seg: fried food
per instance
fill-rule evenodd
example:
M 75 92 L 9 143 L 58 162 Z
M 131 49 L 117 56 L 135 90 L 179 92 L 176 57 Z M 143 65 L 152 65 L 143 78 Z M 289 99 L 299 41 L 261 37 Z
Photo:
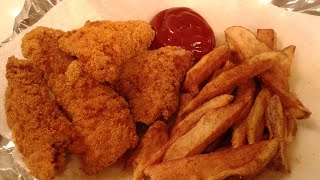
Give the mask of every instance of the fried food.
M 192 64 L 193 59 L 192 57 L 192 53 L 179 47 L 168 46 L 152 51 L 147 51 L 124 63 L 122 67 L 117 87 L 119 94 L 126 98 L 130 106 L 130 109 L 136 122 L 142 122 L 148 125 L 152 124 L 155 121 L 162 118 L 166 120 L 176 112 L 178 108 L 179 98 L 179 91 L 181 83 L 186 73 Z
M 23 55 L 29 59 L 34 63 L 36 67 L 40 69 L 44 72 L 45 77 L 46 81 L 51 73 L 59 74 L 64 73 L 67 69 L 67 68 L 70 63 L 74 58 L 59 49 L 58 39 L 65 35 L 65 32 L 45 27 L 37 27 L 31 31 L 24 36 L 22 40 L 22 46 L 21 44 Z
M 285 111 L 285 122 L 286 120 L 285 126 L 286 124 L 285 133 L 286 143 L 288 144 L 292 142 L 293 141 L 297 131 L 297 125 L 295 117 L 289 112 L 287 111 Z
M 206 102 L 196 109 L 189 114 L 184 118 L 182 120 L 177 126 L 174 130 L 173 128 L 171 132 L 171 137 L 179 137 L 183 135 L 191 129 L 200 119 L 204 114 L 217 108 L 220 107 L 224 106 L 230 103 L 234 98 L 232 95 L 224 94 L 219 96 L 218 96 Z
M 291 63 L 292 59 L 293 55 L 294 50 L 292 46 L 289 51 L 288 49 L 285 54 L 290 54 L 288 59 L 283 59 L 278 61 L 277 66 L 273 66 L 277 69 L 272 68 L 268 71 L 262 73 L 259 77 L 265 87 L 267 87 L 271 91 L 276 94 L 280 97 L 281 101 L 286 109 L 291 112 L 294 117 L 298 119 L 304 119 L 310 117 L 311 113 L 299 100 L 298 98 L 288 91 L 287 84 L 286 80 L 278 79 L 284 76 L 273 75 L 274 71 L 278 72 L 281 71 L 281 65 L 278 64 L 283 64 L 283 66 L 287 66 L 286 72 L 290 71 Z M 234 26 L 229 28 L 225 32 L 226 38 L 230 48 L 234 53 L 235 51 L 237 55 L 242 61 L 246 61 L 250 58 L 254 56 L 263 52 L 267 52 L 273 50 L 265 44 L 259 41 L 254 34 L 247 29 L 243 27 L 238 26 Z M 285 62 L 291 62 L 289 63 L 282 63 Z M 288 71 L 288 65 L 290 66 Z
M 178 125 L 183 119 L 183 116 L 182 118 L 181 113 L 184 107 L 192 100 L 193 96 L 189 93 L 182 93 L 180 96 L 179 106 L 176 117 L 174 123 L 174 124 L 171 131 L 171 137 L 173 134 L 173 132 L 175 132 Z
M 275 80 L 271 77 L 273 76 L 265 76 L 263 75 L 259 77 L 263 85 L 269 89 L 269 90 L 278 95 L 285 109 L 291 113 L 295 118 L 300 119 L 305 119 L 309 117 L 310 117 L 311 113 L 302 103 L 295 95 L 285 89 L 282 84 L 276 81 L 272 81 Z
M 198 94 L 199 92 L 199 88 L 200 84 L 206 80 L 224 63 L 230 58 L 230 51 L 229 47 L 227 43 L 223 44 L 223 45 L 216 48 L 201 58 L 187 73 L 185 81 L 183 86 L 188 92 L 194 96 Z
M 133 167 L 135 171 L 134 172 L 134 178 L 132 179 L 135 179 L 136 174 L 138 174 L 142 172 L 141 166 L 142 167 L 143 167 L 153 153 L 160 149 L 165 143 L 169 140 L 168 127 L 164 122 L 160 121 L 156 121 L 150 126 L 148 130 L 140 140 L 139 144 L 128 160 L 128 165 Z
M 278 140 L 274 139 L 274 140 L 260 142 L 253 145 L 246 145 L 239 148 L 233 148 L 208 154 L 202 154 L 170 161 L 147 167 L 144 171 L 145 178 L 153 180 L 154 179 L 160 180 L 175 179 L 177 180 L 191 178 L 198 179 L 225 179 L 232 176 L 251 177 L 260 173 L 274 156 L 278 150 L 279 145 Z
M 78 61 L 73 61 L 69 66 L 65 74 L 58 75 L 51 75 L 48 82 L 49 86 L 52 90 L 57 100 L 72 119 L 72 123 L 79 137 L 75 139 L 70 148 L 71 152 L 76 153 L 81 159 L 82 165 L 81 169 L 88 174 L 95 173 L 112 164 L 126 152 L 127 150 L 136 146 L 138 140 L 136 135 L 135 128 L 128 105 L 123 98 L 116 93 L 112 88 L 101 84 L 82 71 L 81 67 Z
M 277 37 L 275 31 L 272 29 L 257 29 L 257 40 L 259 40 L 259 41 L 264 43 L 270 48 L 273 50 L 276 50 L 277 41 Z
M 270 139 L 275 139 L 275 138 L 279 140 L 279 151 L 273 161 L 273 167 L 283 171 L 284 172 L 288 173 L 290 172 L 290 168 L 286 152 L 287 149 L 286 144 L 286 136 L 285 132 L 286 128 L 286 123 L 283 110 L 282 105 L 278 96 L 274 94 L 268 101 L 266 112 L 266 116 L 268 131 L 269 129 Z
M 236 121 L 238 117 L 241 113 L 243 109 L 248 103 L 249 99 L 245 99 L 239 102 L 217 108 L 204 114 L 196 125 L 185 134 L 174 142 L 166 152 L 165 157 L 164 155 L 163 161 L 168 161 L 181 158 L 190 156 L 201 153 L 210 143 L 214 141 L 218 138 L 230 128 Z M 192 141 L 189 140 L 192 139 Z
M 264 113 L 265 115 L 265 110 L 267 106 L 267 102 L 271 95 L 267 88 L 263 88 L 259 93 L 255 100 L 254 104 L 247 118 L 247 133 L 246 131 L 248 142 L 249 144 L 253 144 L 263 139 L 263 136 L 265 124 Z
M 116 80 L 119 73 L 121 63 L 124 61 L 129 59 L 146 50 L 150 46 L 155 34 L 148 23 L 143 21 L 118 21 L 114 22 L 108 21 L 98 21 L 92 22 L 88 21 L 82 28 L 69 32 L 65 36 L 60 38 L 59 47 L 64 51 L 78 58 L 83 69 L 83 70 L 89 74 L 99 82 L 107 82 L 112 84 Z
M 30 174 L 40 179 L 53 179 L 57 173 L 63 170 L 65 162 L 66 149 L 74 135 L 70 122 L 60 110 L 56 102 L 50 97 L 48 88 L 47 88 L 43 79 L 43 73 L 39 70 L 35 68 L 31 61 L 23 60 L 19 60 L 14 57 L 10 57 L 7 63 L 7 69 L 6 76 L 8 80 L 8 85 L 5 96 L 5 106 L 7 118 L 7 123 L 11 130 L 14 142 L 22 156 L 23 160 L 30 171 Z
M 221 73 L 214 79 L 204 86 L 204 87 L 200 92 L 183 110 L 182 114 L 185 114 L 193 110 L 206 101 L 211 98 L 224 93 L 232 89 L 237 85 L 239 85 L 259 74 L 269 69 L 273 66 L 279 61 L 287 57 L 285 54 L 279 51 L 273 51 L 261 53 L 243 62 L 239 65 L 227 71 Z
M 246 144 L 246 139 L 247 121 L 247 117 L 250 112 L 251 109 L 254 102 L 255 95 L 256 89 L 256 85 L 253 79 L 251 79 L 247 81 L 247 82 L 240 85 L 239 86 L 237 90 L 235 103 L 236 102 L 242 101 L 245 99 L 249 99 L 249 101 L 247 105 L 246 105 L 241 113 L 238 118 L 237 122 L 234 124 L 232 133 L 231 142 L 232 147 L 236 148 Z
M 245 28 L 240 26 L 234 26 L 227 28 L 225 31 L 225 36 L 231 50 L 231 51 L 236 52 L 237 57 L 240 61 L 244 61 L 254 56 L 263 52 L 271 51 L 271 49 L 265 44 L 257 40 L 256 36 L 252 32 Z

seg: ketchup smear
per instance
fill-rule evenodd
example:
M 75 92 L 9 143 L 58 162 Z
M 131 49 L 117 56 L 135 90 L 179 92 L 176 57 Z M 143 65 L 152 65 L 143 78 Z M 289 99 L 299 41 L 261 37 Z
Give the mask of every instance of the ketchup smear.
M 208 24 L 203 17 L 193 10 L 189 8 L 183 7 L 177 7 L 164 10 L 160 12 L 154 17 L 150 23 L 152 27 L 156 33 L 155 38 L 151 47 L 152 49 L 156 49 L 162 47 L 171 45 L 172 46 L 180 46 L 183 48 L 192 52 L 196 60 L 198 60 L 204 55 L 211 51 L 216 45 L 214 33 L 210 26 Z

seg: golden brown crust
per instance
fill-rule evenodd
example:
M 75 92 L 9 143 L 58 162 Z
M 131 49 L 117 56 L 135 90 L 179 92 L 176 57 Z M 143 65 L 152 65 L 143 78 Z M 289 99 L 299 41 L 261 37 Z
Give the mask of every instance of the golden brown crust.
M 62 50 L 75 56 L 78 57 L 84 70 L 98 81 L 103 82 L 113 83 L 118 75 L 120 66 L 123 60 L 131 58 L 145 50 L 149 47 L 154 37 L 154 32 L 149 24 L 143 21 L 119 21 L 115 22 L 107 21 L 101 21 L 89 22 L 89 21 L 81 28 L 69 33 L 60 39 L 60 46 Z
M 58 170 L 62 170 L 64 166 L 65 153 L 65 149 L 69 143 L 72 133 L 70 124 L 64 114 L 60 111 L 58 106 L 50 97 L 49 92 L 45 85 L 43 78 L 43 74 L 36 69 L 30 61 L 21 61 L 12 56 L 8 61 L 7 66 L 7 72 L 6 76 L 8 80 L 8 85 L 5 98 L 5 105 L 7 118 L 7 122 L 12 132 L 13 139 L 18 149 L 22 155 L 24 161 L 32 175 L 40 179 L 53 179 Z
M 128 100 L 135 122 L 142 122 L 149 125 L 153 123 L 156 120 L 160 118 L 168 119 L 177 110 L 179 98 L 178 96 L 181 82 L 192 63 L 192 54 L 190 52 L 178 47 L 172 47 L 168 46 L 154 51 L 147 51 L 131 60 L 123 64 L 117 88 L 120 94 Z
M 58 42 L 59 38 L 63 36 L 66 32 L 45 27 L 37 27 L 25 35 L 22 40 L 22 51 L 24 56 L 32 60 L 36 67 L 44 71 L 46 80 L 48 78 L 49 74 L 54 73 L 60 74 L 65 72 L 69 64 L 74 58 L 70 56 L 66 53 L 61 51 L 58 46 Z
M 75 140 L 70 149 L 74 153 L 80 156 L 82 161 L 82 170 L 89 174 L 95 173 L 112 164 L 119 158 L 129 149 L 135 147 L 137 143 L 137 137 L 135 131 L 135 127 L 127 104 L 124 99 L 120 96 L 111 88 L 103 85 L 91 78 L 86 73 L 82 72 L 78 61 L 73 61 L 69 66 L 66 75 L 50 76 L 49 81 L 49 86 L 53 91 L 58 101 L 67 112 L 72 119 L 72 123 L 79 137 Z

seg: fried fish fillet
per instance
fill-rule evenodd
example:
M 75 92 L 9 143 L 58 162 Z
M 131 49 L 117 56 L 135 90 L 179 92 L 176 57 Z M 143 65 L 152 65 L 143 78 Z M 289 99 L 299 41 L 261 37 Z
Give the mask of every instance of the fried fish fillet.
M 31 62 L 26 60 L 19 60 L 14 57 L 10 57 L 6 67 L 7 69 L 6 76 L 8 80 L 8 85 L 5 96 L 5 106 L 8 126 L 10 127 L 14 142 L 22 156 L 25 163 L 30 171 L 30 174 L 39 179 L 53 179 L 57 173 L 64 168 L 65 155 L 66 155 L 65 151 L 73 135 L 73 132 L 70 123 L 61 111 L 55 101 L 50 97 L 48 89 L 45 84 L 42 72 L 35 68 Z
M 81 63 L 83 70 L 100 82 L 107 82 L 112 84 L 117 78 L 122 61 L 133 57 L 140 53 L 148 48 L 153 40 L 155 34 L 151 27 L 147 22 L 141 21 L 119 21 L 115 22 L 107 21 L 100 21 L 90 22 L 88 21 L 82 28 L 69 32 L 65 36 L 60 39 L 60 48 L 64 51 L 69 53 L 77 57 Z
M 160 118 L 168 119 L 171 115 L 177 111 L 179 99 L 179 91 L 181 83 L 193 60 L 192 53 L 179 47 L 168 46 L 152 51 L 147 51 L 124 63 L 121 70 L 117 87 L 118 92 L 124 97 L 126 98 L 130 106 L 131 112 L 136 122 L 142 122 L 148 125 L 152 124 L 156 120 Z
M 75 153 L 81 158 L 82 166 L 81 168 L 85 173 L 90 174 L 98 172 L 117 161 L 128 149 L 135 147 L 138 141 L 135 130 L 135 126 L 126 101 L 111 88 L 101 84 L 82 71 L 78 61 L 73 61 L 69 66 L 66 73 L 57 76 L 53 74 L 49 77 L 48 83 L 54 94 L 57 100 L 72 119 L 72 123 L 78 136 L 74 141 L 70 148 L 71 152 Z
M 45 27 L 37 27 L 25 35 L 22 40 L 22 51 L 24 56 L 32 60 L 36 67 L 44 71 L 45 78 L 48 78 L 49 74 L 53 73 L 60 74 L 65 72 L 67 68 L 70 63 L 74 58 L 66 53 L 59 49 L 58 42 L 59 38 L 63 36 L 65 32 L 58 30 Z

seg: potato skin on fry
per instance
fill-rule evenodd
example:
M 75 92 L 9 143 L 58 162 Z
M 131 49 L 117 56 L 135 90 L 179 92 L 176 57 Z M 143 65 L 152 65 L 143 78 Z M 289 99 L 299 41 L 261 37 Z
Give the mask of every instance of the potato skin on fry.
M 279 51 L 273 51 L 261 53 L 245 61 L 239 65 L 227 71 L 220 73 L 216 78 L 209 82 L 191 102 L 183 110 L 182 114 L 185 114 L 193 110 L 204 102 L 211 98 L 221 94 L 225 92 L 255 76 L 272 67 L 279 61 L 287 57 L 285 54 Z
M 253 56 L 263 52 L 271 51 L 271 49 L 265 44 L 258 41 L 254 33 L 253 33 L 249 30 L 243 27 L 239 26 L 232 26 L 225 30 L 225 36 L 231 50 L 232 51 L 237 52 L 237 54 L 238 58 L 242 61 L 244 61 L 252 57 Z
M 128 160 L 127 164 L 128 166 L 132 166 L 134 169 L 134 178 L 142 171 L 141 167 L 142 168 L 148 160 L 152 154 L 162 147 L 165 143 L 169 140 L 168 127 L 163 121 L 155 121 L 149 128 L 142 138 L 141 138 L 138 146 L 132 154 Z
M 249 99 L 245 99 L 245 100 L 215 109 L 215 110 L 207 112 L 206 114 L 202 116 L 198 123 L 190 130 L 186 134 L 181 137 L 169 147 L 162 161 L 168 161 L 185 157 L 200 153 L 212 142 L 214 141 L 224 133 L 234 124 L 245 106 L 248 104 Z
M 288 173 L 290 172 L 290 168 L 286 153 L 286 136 L 285 132 L 286 128 L 286 124 L 283 109 L 279 98 L 277 95 L 273 95 L 268 101 L 267 107 L 266 110 L 266 115 L 267 125 L 269 132 L 270 136 L 270 140 L 275 138 L 279 140 L 279 151 L 273 161 L 273 166 L 282 171 Z
M 230 51 L 229 47 L 227 43 L 223 44 L 223 45 L 216 48 L 201 58 L 187 73 L 186 78 L 184 84 L 184 89 L 194 96 L 199 93 L 199 85 L 204 81 L 210 77 L 220 66 L 230 58 Z
M 228 104 L 233 100 L 233 96 L 228 94 L 224 94 L 213 98 L 202 105 L 190 113 L 184 118 L 182 120 L 172 131 L 171 133 L 171 137 L 179 137 L 183 135 L 189 130 L 191 129 L 194 124 L 196 124 L 205 113 L 213 110 L 217 108 Z
M 156 180 L 164 180 L 173 179 L 177 180 L 196 179 L 211 179 L 209 180 L 224 179 L 233 176 L 253 176 L 259 173 L 268 163 L 274 156 L 278 150 L 279 143 L 277 139 L 272 139 L 274 140 L 260 142 L 253 145 L 246 145 L 239 148 L 234 148 L 208 154 L 202 154 L 170 161 L 147 167 L 144 171 L 144 174 L 147 179 Z
M 269 47 L 274 50 L 276 49 L 277 41 L 277 37 L 275 31 L 272 29 L 257 29 L 257 39 L 262 42 L 266 44 Z
M 247 118 L 247 136 L 248 142 L 249 144 L 253 144 L 259 141 L 263 138 L 264 129 L 265 125 L 265 118 L 264 120 L 265 109 L 267 105 L 267 102 L 270 97 L 270 92 L 265 88 L 263 88 L 259 93 L 249 114 Z
M 246 83 L 240 85 L 238 88 L 235 101 L 241 101 L 245 98 L 249 98 L 250 99 L 248 104 L 244 108 L 240 115 L 239 114 L 238 120 L 233 127 L 233 130 L 231 140 L 231 144 L 233 148 L 239 147 L 245 144 L 246 142 L 247 119 L 246 118 L 248 115 L 252 107 L 254 100 L 256 88 L 256 85 L 253 79 L 249 79 Z

